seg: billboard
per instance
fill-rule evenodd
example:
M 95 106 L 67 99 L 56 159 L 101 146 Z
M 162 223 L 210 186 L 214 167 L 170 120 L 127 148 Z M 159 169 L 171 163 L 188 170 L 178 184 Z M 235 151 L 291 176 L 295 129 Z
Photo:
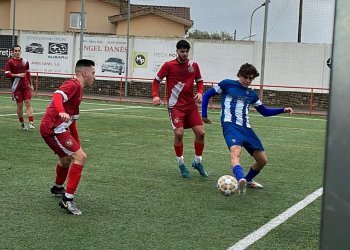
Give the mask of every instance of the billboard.
M 125 76 L 126 64 L 127 43 L 126 38 L 110 37 L 105 37 L 89 36 L 85 35 L 83 43 L 83 58 L 89 59 L 94 61 L 96 65 L 95 68 L 97 76 Z M 78 61 L 80 54 L 80 39 L 81 38 L 77 37 L 76 42 L 76 52 L 75 57 Z
M 31 72 L 65 73 L 73 73 L 72 63 L 74 54 L 73 53 L 74 48 L 72 47 L 73 43 L 73 36 L 67 35 L 54 35 L 44 34 L 22 33 L 20 38 L 23 54 L 22 52 L 22 56 L 28 60 L 29 60 Z

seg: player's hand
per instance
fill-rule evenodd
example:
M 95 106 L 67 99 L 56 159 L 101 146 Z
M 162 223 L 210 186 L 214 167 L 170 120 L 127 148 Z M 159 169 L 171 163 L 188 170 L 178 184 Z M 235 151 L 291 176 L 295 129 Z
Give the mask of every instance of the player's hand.
M 195 98 L 196 103 L 200 104 L 202 101 L 202 94 L 201 93 L 197 93 L 194 98 Z
M 284 108 L 284 113 L 289 113 L 290 117 L 293 112 L 293 109 L 288 107 L 289 108 Z
M 34 91 L 34 89 L 33 85 L 29 85 L 32 91 Z
M 210 119 L 206 117 L 202 117 L 202 121 L 206 124 L 211 124 L 212 123 Z
M 154 97 L 152 101 L 154 106 L 157 106 L 161 104 L 161 99 L 158 97 Z
M 60 115 L 58 116 L 60 116 L 62 121 L 66 122 L 70 120 L 70 118 L 69 114 L 65 113 L 66 112 L 62 112 L 58 114 Z

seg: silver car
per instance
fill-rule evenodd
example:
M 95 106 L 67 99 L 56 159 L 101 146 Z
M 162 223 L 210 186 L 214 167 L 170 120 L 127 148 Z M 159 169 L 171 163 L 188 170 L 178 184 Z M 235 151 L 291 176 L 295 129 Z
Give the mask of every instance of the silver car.
M 108 71 L 112 72 L 117 73 L 120 75 L 125 72 L 125 63 L 123 59 L 117 58 L 110 58 L 104 62 L 102 66 L 102 72 Z

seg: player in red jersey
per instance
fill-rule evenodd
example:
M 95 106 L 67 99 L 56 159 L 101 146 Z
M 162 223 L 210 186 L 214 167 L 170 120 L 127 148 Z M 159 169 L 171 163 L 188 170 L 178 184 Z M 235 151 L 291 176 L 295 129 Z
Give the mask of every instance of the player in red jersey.
M 184 129 L 191 128 L 195 135 L 194 147 L 195 151 L 195 157 L 192 163 L 192 167 L 197 170 L 203 178 L 208 176 L 202 164 L 202 154 L 204 147 L 204 142 L 205 132 L 200 114 L 196 105 L 202 101 L 203 87 L 203 81 L 198 64 L 194 61 L 188 58 L 190 48 L 190 44 L 185 40 L 179 40 L 176 45 L 177 58 L 173 60 L 164 63 L 153 82 L 152 89 L 153 105 L 160 105 L 161 100 L 158 94 L 159 90 L 159 85 L 163 78 L 166 77 L 166 83 L 168 110 L 170 119 L 174 133 L 174 148 L 177 160 L 181 173 L 184 178 L 190 178 L 189 169 L 184 165 L 183 148 L 183 143 Z M 197 89 L 197 93 L 194 95 L 194 82 L 196 82 Z
M 12 49 L 13 54 L 12 58 L 8 60 L 5 66 L 5 77 L 11 78 L 12 84 L 12 96 L 13 100 L 16 100 L 17 109 L 17 113 L 21 128 L 24 130 L 28 130 L 28 127 L 25 125 L 23 115 L 23 101 L 26 108 L 29 121 L 29 129 L 35 129 L 34 123 L 33 110 L 31 102 L 31 94 L 32 90 L 31 81 L 31 76 L 29 70 L 29 63 L 26 59 L 21 57 L 21 47 L 18 45 L 14 45 Z
M 45 114 L 42 119 L 40 127 L 40 132 L 47 145 L 58 155 L 59 160 L 56 166 L 56 177 L 54 186 L 51 189 L 51 193 L 57 195 L 63 195 L 62 199 L 59 204 L 62 208 L 75 215 L 80 215 L 81 211 L 77 208 L 76 204 L 73 200 L 81 175 L 86 159 L 86 154 L 81 147 L 75 121 L 79 118 L 79 108 L 83 94 L 83 88 L 91 86 L 94 82 L 95 64 L 92 60 L 82 59 L 77 61 L 75 69 L 76 78 L 65 81 L 53 95 L 52 101 L 48 107 Z M 66 190 L 63 186 L 68 175 Z

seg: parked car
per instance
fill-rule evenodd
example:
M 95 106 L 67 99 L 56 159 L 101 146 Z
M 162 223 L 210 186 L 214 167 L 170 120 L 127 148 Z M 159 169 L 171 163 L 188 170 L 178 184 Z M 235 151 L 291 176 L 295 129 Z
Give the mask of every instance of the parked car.
M 108 71 L 112 72 L 117 73 L 120 75 L 125 72 L 125 63 L 123 59 L 117 58 L 109 58 L 103 63 L 102 68 L 102 72 Z
M 43 53 L 44 49 L 44 47 L 39 43 L 32 43 L 28 45 L 27 45 L 25 49 L 27 51 L 25 52 L 38 53 Z

